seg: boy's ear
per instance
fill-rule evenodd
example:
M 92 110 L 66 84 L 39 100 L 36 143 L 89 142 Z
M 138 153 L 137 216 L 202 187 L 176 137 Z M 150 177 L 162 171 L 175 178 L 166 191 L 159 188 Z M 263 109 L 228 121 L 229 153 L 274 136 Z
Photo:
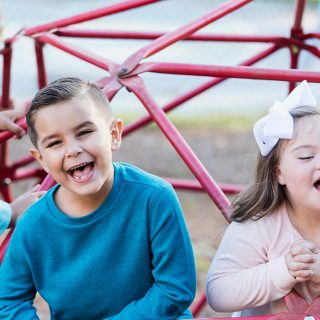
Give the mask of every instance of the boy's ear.
M 112 139 L 111 144 L 111 149 L 112 151 L 116 151 L 119 150 L 121 144 L 121 140 L 123 128 L 123 123 L 121 119 L 114 119 L 111 126 L 111 135 Z
M 286 184 L 284 179 L 281 173 L 281 168 L 280 170 L 279 166 L 276 167 L 276 172 L 277 180 L 280 185 L 284 185 Z
M 41 153 L 37 150 L 39 149 L 33 148 L 32 147 L 29 151 L 33 157 L 37 160 L 43 169 L 48 173 L 49 173 L 48 167 L 47 167 L 43 161 L 43 159 Z

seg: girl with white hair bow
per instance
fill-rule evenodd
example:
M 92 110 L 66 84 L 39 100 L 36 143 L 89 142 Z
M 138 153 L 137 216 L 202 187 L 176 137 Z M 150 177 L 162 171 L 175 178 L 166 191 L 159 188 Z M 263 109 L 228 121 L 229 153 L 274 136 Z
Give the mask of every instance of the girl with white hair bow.
M 254 184 L 243 194 L 233 202 L 232 223 L 228 227 L 209 270 L 206 285 L 208 303 L 215 310 L 221 312 L 231 312 L 240 311 L 237 315 L 245 316 L 271 314 L 281 312 L 294 312 L 318 316 L 320 312 L 320 167 L 320 111 L 307 83 L 304 81 L 282 102 L 277 101 L 270 109 L 268 115 L 257 121 L 254 127 L 254 135 L 260 150 L 258 157 Z

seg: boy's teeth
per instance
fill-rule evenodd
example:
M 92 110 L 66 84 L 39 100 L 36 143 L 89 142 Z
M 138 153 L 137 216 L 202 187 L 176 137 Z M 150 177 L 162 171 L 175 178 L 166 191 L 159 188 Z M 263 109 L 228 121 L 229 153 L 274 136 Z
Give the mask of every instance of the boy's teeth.
M 72 171 L 85 166 L 91 163 L 87 162 L 85 163 L 83 163 L 79 165 L 73 167 L 68 170 Z
M 77 179 L 77 178 L 80 179 L 80 178 L 89 174 L 91 170 L 91 166 L 87 165 L 83 166 L 77 168 L 72 171 L 72 173 L 73 177 Z
M 90 174 L 92 173 L 93 165 L 93 163 L 92 162 L 88 162 L 77 166 L 75 166 L 70 169 L 69 170 L 70 175 L 76 180 L 78 180 L 78 181 L 86 177 Z

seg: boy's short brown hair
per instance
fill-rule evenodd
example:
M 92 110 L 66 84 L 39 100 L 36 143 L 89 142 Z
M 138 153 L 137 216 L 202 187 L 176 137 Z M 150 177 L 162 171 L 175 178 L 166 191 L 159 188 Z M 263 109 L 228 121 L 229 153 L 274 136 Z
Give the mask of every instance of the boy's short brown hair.
M 34 118 L 37 112 L 44 107 L 49 106 L 84 96 L 90 97 L 94 103 L 105 115 L 107 119 L 112 119 L 112 113 L 108 99 L 100 89 L 94 84 L 75 77 L 63 77 L 52 82 L 40 90 L 38 92 L 33 99 L 26 115 L 26 119 L 29 137 L 34 146 L 37 147 L 37 134 L 34 123 L 35 123 Z

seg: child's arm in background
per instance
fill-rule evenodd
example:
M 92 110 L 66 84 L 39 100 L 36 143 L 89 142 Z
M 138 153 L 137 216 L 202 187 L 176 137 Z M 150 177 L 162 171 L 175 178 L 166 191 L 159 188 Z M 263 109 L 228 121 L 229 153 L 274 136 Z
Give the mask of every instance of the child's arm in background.
M 36 201 L 43 195 L 47 192 L 45 191 L 38 191 L 40 185 L 36 185 L 30 190 L 26 192 L 19 196 L 10 203 L 10 206 L 12 210 L 12 213 L 11 226 L 14 226 L 19 217 L 25 212 L 28 207 Z
M 208 304 L 215 310 L 222 312 L 233 312 L 264 305 L 272 301 L 277 300 L 285 296 L 294 286 L 297 282 L 295 278 L 289 273 L 286 263 L 284 255 L 269 261 L 267 255 L 269 250 L 268 246 L 269 236 L 272 240 L 273 235 L 268 235 L 271 230 L 264 230 L 265 226 L 260 220 L 241 223 L 233 222 L 227 229 L 214 259 L 209 269 L 206 286 Z
M 154 283 L 144 297 L 129 304 L 119 314 L 106 319 L 128 319 L 133 320 L 150 319 L 159 319 L 163 320 L 174 319 L 178 319 L 186 311 L 194 299 L 196 287 L 195 266 L 193 253 L 191 244 L 178 200 L 174 191 L 170 185 L 161 190 L 154 199 L 154 203 L 149 213 L 150 242 L 150 246 L 152 261 L 145 263 L 151 263 L 153 267 L 152 275 L 153 273 Z M 183 318 L 192 318 L 191 313 L 186 313 Z
M 15 123 L 16 120 L 23 117 L 25 115 L 21 112 L 16 110 L 6 110 L 4 111 L 0 111 L 0 130 L 6 131 L 10 131 L 15 134 L 17 138 L 21 138 L 24 135 L 25 131 L 20 126 Z
M 26 192 L 15 199 L 11 203 L 7 203 L 3 201 L 0 201 L 0 235 L 9 227 L 15 226 L 17 220 L 25 211 L 29 206 L 40 198 L 46 191 L 38 191 L 39 184 L 32 189 Z

